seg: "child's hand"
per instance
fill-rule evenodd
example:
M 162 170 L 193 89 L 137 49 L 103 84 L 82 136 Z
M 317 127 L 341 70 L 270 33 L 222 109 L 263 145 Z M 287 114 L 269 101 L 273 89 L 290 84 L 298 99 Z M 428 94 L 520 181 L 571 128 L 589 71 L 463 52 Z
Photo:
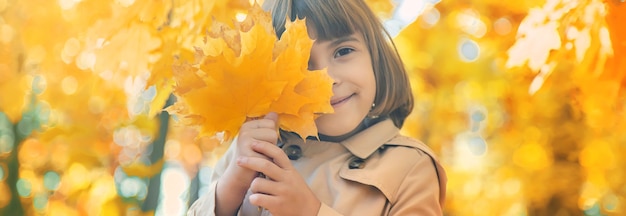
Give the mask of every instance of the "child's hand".
M 252 193 L 249 198 L 250 204 L 265 208 L 274 215 L 316 215 L 319 210 L 321 203 L 292 165 L 286 154 L 277 145 L 266 145 L 259 143 L 253 143 L 251 147 L 255 151 L 260 153 L 270 158 L 270 160 L 263 159 L 258 157 L 240 157 L 236 160 L 238 165 L 264 174 L 267 178 L 258 177 L 253 180 L 250 186 Z
M 263 118 L 248 121 L 242 125 L 237 139 L 236 148 L 237 150 L 234 158 L 235 160 L 240 157 L 249 157 L 269 161 L 268 157 L 260 153 L 256 152 L 252 149 L 252 145 L 264 145 L 275 146 L 278 138 L 277 123 L 277 114 L 272 112 L 268 114 Z M 225 174 L 230 176 L 232 180 L 235 180 L 238 185 L 243 188 L 248 188 L 253 179 L 258 175 L 257 171 L 245 168 L 232 163 L 232 165 L 228 167 Z
M 234 215 L 239 208 L 251 183 L 258 174 L 258 172 L 243 166 L 239 166 L 233 161 L 226 169 L 218 182 L 216 190 L 216 207 L 215 211 L 216 215 Z M 236 151 L 233 160 L 241 157 L 258 159 L 269 163 L 270 158 L 261 153 L 255 152 L 251 146 L 275 146 L 278 138 L 278 133 L 276 125 L 277 117 L 277 113 L 269 113 L 262 119 L 257 119 L 249 121 L 243 124 L 241 128 L 237 139 L 237 143 L 233 143 L 236 147 Z

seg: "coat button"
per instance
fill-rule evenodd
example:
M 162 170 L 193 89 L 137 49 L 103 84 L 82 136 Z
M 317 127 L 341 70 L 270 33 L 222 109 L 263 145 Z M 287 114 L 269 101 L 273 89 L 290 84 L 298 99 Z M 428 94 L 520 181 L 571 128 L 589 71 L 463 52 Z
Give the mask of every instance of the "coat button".
M 360 158 L 356 158 L 352 160 L 349 164 L 349 169 L 361 169 L 363 167 L 364 161 L 364 160 Z
M 379 153 L 383 153 L 387 148 L 387 146 L 385 145 L 382 146 L 378 148 Z
M 283 150 L 287 155 L 290 160 L 295 160 L 299 159 L 302 155 L 302 150 L 300 146 L 296 145 L 290 145 L 283 149 Z

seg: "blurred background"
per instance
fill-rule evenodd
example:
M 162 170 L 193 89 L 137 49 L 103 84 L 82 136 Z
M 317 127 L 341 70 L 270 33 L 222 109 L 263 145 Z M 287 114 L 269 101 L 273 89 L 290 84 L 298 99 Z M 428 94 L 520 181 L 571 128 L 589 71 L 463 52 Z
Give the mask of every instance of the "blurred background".
M 626 215 L 626 2 L 622 0 L 533 0 L 517 1 L 483 0 L 444 1 L 434 0 L 366 0 L 384 21 L 410 73 L 416 106 L 401 132 L 422 140 L 437 152 L 448 173 L 448 191 L 445 209 L 447 215 Z M 161 109 L 172 104 L 172 65 L 181 59 L 193 59 L 193 45 L 201 40 L 212 19 L 228 23 L 245 18 L 250 0 L 55 0 L 0 0 L 0 215 L 183 215 L 190 204 L 204 193 L 211 167 L 229 146 L 213 138 L 198 138 L 196 129 L 183 126 Z

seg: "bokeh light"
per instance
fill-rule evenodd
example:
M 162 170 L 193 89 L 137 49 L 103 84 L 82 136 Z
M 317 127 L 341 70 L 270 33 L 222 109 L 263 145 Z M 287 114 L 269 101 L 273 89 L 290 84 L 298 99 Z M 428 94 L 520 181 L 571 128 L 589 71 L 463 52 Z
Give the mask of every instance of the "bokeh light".
M 425 28 L 429 28 L 435 25 L 440 21 L 441 15 L 438 9 L 436 8 L 429 8 L 429 9 L 425 11 L 423 15 L 421 20 L 424 25 L 422 26 Z
M 158 215 L 184 215 L 187 210 L 188 197 L 190 180 L 187 174 L 181 166 L 175 162 L 166 163 L 166 165 L 161 176 L 162 185 L 161 183 L 160 205 L 156 213 Z M 171 185 L 176 185 L 176 187 L 172 187 Z
M 466 62 L 472 62 L 477 60 L 480 54 L 480 48 L 478 44 L 474 41 L 470 39 L 462 39 L 459 44 L 459 55 L 462 60 Z
M 116 188 L 114 177 L 110 175 L 106 174 L 98 178 L 93 182 L 89 192 L 89 197 L 87 205 L 86 203 L 87 208 L 92 212 L 102 212 L 102 215 L 107 215 L 107 212 L 114 213 L 115 215 L 116 209 L 112 207 L 108 204 L 115 200 L 118 194 Z
M 37 194 L 33 199 L 33 205 L 35 209 L 41 212 L 43 212 L 46 208 L 48 204 L 48 196 L 45 194 Z
M 72 163 L 69 167 L 69 169 L 65 171 L 64 175 L 62 177 L 60 187 L 59 189 L 61 193 L 66 194 L 72 194 L 78 191 L 80 191 L 89 187 L 91 178 L 90 177 L 90 173 L 84 165 L 80 163 Z
M 75 93 L 76 93 L 78 85 L 76 78 L 72 76 L 69 76 L 64 78 L 61 84 L 62 84 L 62 89 L 64 94 L 65 93 L 67 95 L 71 95 Z
M 9 119 L 4 113 L 0 112 L 0 156 L 4 154 L 9 153 L 11 152 L 14 146 L 14 134 L 13 130 L 12 125 Z
M 123 179 L 120 183 L 119 188 L 121 196 L 127 198 L 137 197 L 139 199 L 144 199 L 147 194 L 147 186 L 144 181 L 136 177 L 130 177 Z
M 95 64 L 97 59 L 96 60 L 97 56 L 92 52 L 86 51 L 84 51 L 80 53 L 76 62 L 77 67 L 82 70 L 91 69 L 93 68 Z
M 505 36 L 503 35 L 507 35 L 513 31 L 513 27 L 509 19 L 505 17 L 503 17 L 494 21 L 493 27 L 495 32 L 500 35 Z
M 32 185 L 30 181 L 26 179 L 19 179 L 17 182 L 17 191 L 19 194 L 19 195 L 23 197 L 27 197 L 31 196 L 32 189 Z
M 80 0 L 60 0 L 58 1 L 61 8 L 61 9 L 66 10 L 68 10 L 74 7 L 76 4 L 80 3 Z
M 49 190 L 56 190 L 58 187 L 60 182 L 60 178 L 59 174 L 53 171 L 50 171 L 45 173 L 43 179 L 45 188 Z
M 47 85 L 47 83 L 45 77 L 41 76 L 35 76 L 32 83 L 33 83 L 32 86 L 33 93 L 37 94 L 41 94 L 46 89 Z

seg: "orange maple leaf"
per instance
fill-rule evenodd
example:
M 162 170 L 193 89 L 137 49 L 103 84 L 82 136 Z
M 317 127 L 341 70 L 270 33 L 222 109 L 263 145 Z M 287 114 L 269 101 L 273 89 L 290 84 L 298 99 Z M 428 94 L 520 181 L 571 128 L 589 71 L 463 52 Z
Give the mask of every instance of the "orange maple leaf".
M 332 81 L 325 70 L 311 71 L 307 70 L 309 55 L 313 42 L 308 36 L 304 19 L 287 24 L 285 33 L 279 41 L 272 28 L 269 13 L 263 11 L 257 4 L 250 9 L 247 19 L 240 23 L 236 23 L 234 29 L 224 24 L 214 22 L 202 46 L 197 49 L 196 58 L 193 65 L 187 63 L 174 67 L 175 94 L 178 98 L 178 102 L 166 110 L 182 117 L 185 124 L 200 126 L 201 135 L 212 136 L 219 132 L 225 132 L 226 141 L 236 134 L 240 127 L 247 119 L 260 117 L 270 112 L 279 113 L 279 124 L 282 129 L 298 133 L 301 137 L 318 136 L 314 120 L 320 114 L 333 112 L 329 102 L 332 95 Z

